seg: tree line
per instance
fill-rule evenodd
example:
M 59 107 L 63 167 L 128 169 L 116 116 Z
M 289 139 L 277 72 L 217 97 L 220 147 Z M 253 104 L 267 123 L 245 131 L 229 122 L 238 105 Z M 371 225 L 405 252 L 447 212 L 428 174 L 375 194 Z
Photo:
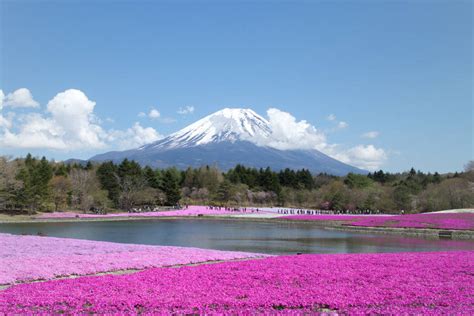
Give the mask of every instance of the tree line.
M 49 161 L 45 158 L 36 158 L 29 154 L 24 158 L 11 159 L 0 156 L 0 210 L 6 212 L 23 212 L 76 210 L 87 211 L 93 208 L 112 210 L 129 210 L 134 207 L 151 206 L 172 206 L 180 204 L 232 205 L 241 206 L 278 206 L 343 210 L 377 210 L 388 213 L 404 211 L 409 212 L 435 211 L 445 209 L 474 207 L 474 161 L 467 163 L 464 172 L 444 174 L 423 172 L 413 169 L 400 173 L 390 173 L 380 170 L 366 175 L 350 174 L 342 177 L 325 174 L 312 174 L 308 169 L 275 171 L 268 168 L 249 168 L 239 164 L 224 173 L 214 166 L 206 166 L 181 170 L 176 168 L 156 169 L 141 166 L 136 162 L 125 159 L 120 163 L 109 162 L 80 164 Z

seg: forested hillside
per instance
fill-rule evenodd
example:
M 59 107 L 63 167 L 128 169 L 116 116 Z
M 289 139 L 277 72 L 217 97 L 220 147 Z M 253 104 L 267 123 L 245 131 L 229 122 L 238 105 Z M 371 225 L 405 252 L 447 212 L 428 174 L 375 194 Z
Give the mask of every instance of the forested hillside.
M 256 169 L 238 165 L 225 173 L 210 165 L 181 171 L 175 168 L 161 169 L 144 168 L 134 161 L 125 160 L 118 164 L 110 162 L 84 165 L 50 161 L 29 156 L 19 159 L 0 158 L 0 210 L 11 213 L 22 212 L 81 210 L 101 209 L 112 211 L 116 209 L 129 210 L 134 207 L 153 206 L 171 206 L 179 204 L 195 204 L 279 206 L 286 206 L 341 210 L 375 210 L 392 213 L 404 210 L 408 212 L 421 212 L 448 209 L 474 207 L 474 161 L 468 162 L 464 172 L 451 174 L 425 173 L 413 169 L 403 173 L 388 173 L 381 170 L 367 175 L 349 174 L 343 178 L 324 174 L 313 175 L 307 170 L 293 170 L 287 169 L 277 172 L 270 169 Z

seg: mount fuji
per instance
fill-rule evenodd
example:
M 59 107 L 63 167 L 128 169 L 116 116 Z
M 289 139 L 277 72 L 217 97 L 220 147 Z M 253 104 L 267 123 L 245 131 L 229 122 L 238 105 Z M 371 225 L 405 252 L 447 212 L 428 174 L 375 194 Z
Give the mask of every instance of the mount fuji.
M 91 157 L 90 161 L 110 161 L 119 162 L 126 158 L 130 160 L 134 160 L 143 165 L 163 168 L 173 166 L 182 169 L 189 167 L 199 167 L 205 165 L 216 165 L 222 170 L 227 170 L 239 164 L 249 167 L 263 168 L 268 167 L 274 170 L 280 170 L 285 168 L 296 169 L 306 168 L 315 173 L 323 172 L 335 175 L 344 175 L 350 172 L 364 174 L 365 171 L 349 165 L 332 158 L 315 149 L 299 149 L 283 150 L 265 145 L 272 136 L 272 128 L 268 121 L 250 109 L 236 109 L 226 108 L 205 117 L 186 127 L 162 139 L 135 149 L 130 150 L 109 152 Z

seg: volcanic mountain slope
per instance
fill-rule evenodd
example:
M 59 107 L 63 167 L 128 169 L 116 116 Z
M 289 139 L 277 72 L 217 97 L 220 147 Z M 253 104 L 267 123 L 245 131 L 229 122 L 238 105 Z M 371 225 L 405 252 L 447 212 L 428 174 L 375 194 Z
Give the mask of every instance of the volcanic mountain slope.
M 264 168 L 268 166 L 275 170 L 280 170 L 285 168 L 298 169 L 304 168 L 316 173 L 323 172 L 336 175 L 344 175 L 350 172 L 357 173 L 367 173 L 365 171 L 341 162 L 330 157 L 317 150 L 280 150 L 264 145 L 266 139 L 272 137 L 272 130 L 268 121 L 250 109 L 232 109 L 226 108 L 203 118 L 177 132 L 157 141 L 132 150 L 110 152 L 94 156 L 89 160 L 96 161 L 110 161 L 119 162 L 126 158 L 135 160 L 141 164 L 156 167 L 166 167 L 175 166 L 181 169 L 206 165 L 216 165 L 223 170 L 227 170 L 239 163 L 248 167 Z

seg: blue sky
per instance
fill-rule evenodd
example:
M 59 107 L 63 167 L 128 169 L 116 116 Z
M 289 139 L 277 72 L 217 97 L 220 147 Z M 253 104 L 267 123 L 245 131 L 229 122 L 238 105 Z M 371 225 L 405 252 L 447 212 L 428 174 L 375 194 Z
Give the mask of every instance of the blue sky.
M 473 159 L 473 85 L 472 52 L 473 6 L 471 1 L 335 1 L 293 2 L 271 1 L 257 2 L 167 1 L 1 1 L 0 86 L 5 96 L 1 112 L 4 122 L 3 133 L 0 119 L 0 154 L 23 155 L 28 152 L 59 159 L 74 157 L 86 158 L 95 153 L 134 145 L 136 140 L 151 139 L 169 134 L 206 115 L 225 107 L 249 107 L 264 116 L 270 107 L 292 114 L 297 121 L 304 120 L 324 134 L 334 156 L 362 166 L 361 159 L 378 159 L 377 166 L 390 171 L 400 171 L 413 167 L 427 171 L 459 171 L 467 161 Z M 65 134 L 66 142 L 59 143 L 38 137 L 44 131 L 61 126 L 61 121 L 76 115 L 83 117 Z M 39 105 L 22 106 L 11 93 L 25 87 Z M 88 110 L 58 114 L 62 101 L 73 99 L 72 104 Z M 83 125 L 97 129 L 97 135 L 79 136 L 72 134 Z M 159 117 L 151 118 L 147 116 L 153 108 L 159 112 Z M 177 114 L 187 106 L 193 108 L 192 113 Z M 98 136 L 99 140 L 80 142 L 86 137 Z M 91 111 L 88 101 L 96 103 Z M 74 143 L 67 141 L 78 137 Z

